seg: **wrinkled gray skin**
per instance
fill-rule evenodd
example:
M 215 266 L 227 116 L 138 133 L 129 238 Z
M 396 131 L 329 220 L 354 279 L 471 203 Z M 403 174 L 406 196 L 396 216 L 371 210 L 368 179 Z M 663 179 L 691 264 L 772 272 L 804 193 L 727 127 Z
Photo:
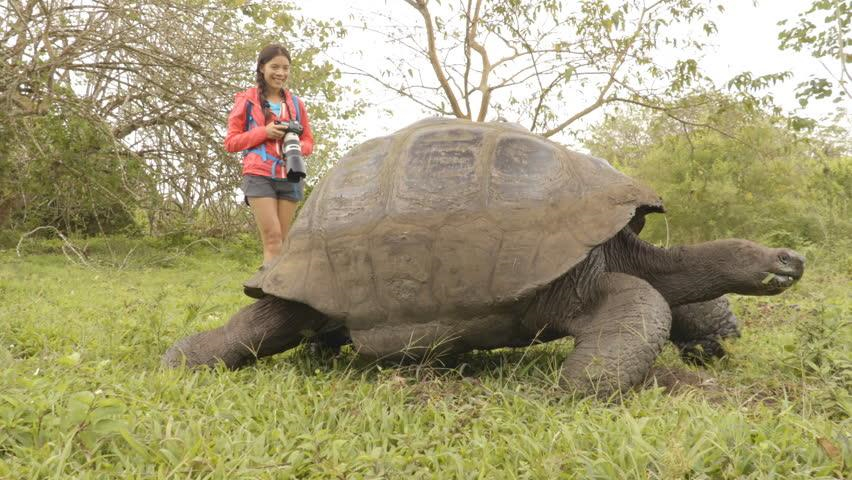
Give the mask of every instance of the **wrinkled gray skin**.
M 702 366 L 714 358 L 722 358 L 726 353 L 722 345 L 722 340 L 740 337 L 739 323 L 737 317 L 731 312 L 727 298 L 723 296 L 716 299 L 705 302 L 694 303 L 672 308 L 672 326 L 670 334 L 670 339 L 678 348 L 684 361 Z
M 736 321 L 729 311 L 723 294 L 776 295 L 794 284 L 803 274 L 805 258 L 791 250 L 765 247 L 746 240 L 730 239 L 668 249 L 659 248 L 640 240 L 628 226 L 617 235 L 591 251 L 585 260 L 528 299 L 503 307 L 487 325 L 489 329 L 454 330 L 452 335 L 425 346 L 410 342 L 412 332 L 390 333 L 369 345 L 356 345 L 360 353 L 373 357 L 417 359 L 436 354 L 450 354 L 479 349 L 525 346 L 569 336 L 575 337 L 575 348 L 562 365 L 562 383 L 568 389 L 605 396 L 629 389 L 643 381 L 664 344 L 670 338 L 686 353 L 704 350 L 699 359 L 722 353 L 717 346 L 720 339 L 737 334 Z M 285 351 L 319 332 L 335 332 L 345 340 L 345 325 L 308 306 L 267 295 L 236 313 L 226 325 L 179 340 L 163 357 L 163 364 L 169 367 L 211 365 L 221 362 L 229 368 L 239 368 L 261 357 Z M 400 345 L 399 341 L 408 334 L 409 343 Z

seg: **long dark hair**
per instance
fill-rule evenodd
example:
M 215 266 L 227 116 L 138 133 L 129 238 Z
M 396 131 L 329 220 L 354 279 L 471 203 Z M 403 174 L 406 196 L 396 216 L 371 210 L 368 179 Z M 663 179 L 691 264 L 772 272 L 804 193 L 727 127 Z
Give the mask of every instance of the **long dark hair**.
M 266 46 L 259 52 L 256 69 L 256 81 L 258 88 L 259 96 L 265 119 L 265 123 L 269 121 L 271 114 L 268 102 L 266 98 L 266 92 L 267 86 L 262 72 L 263 66 L 277 56 L 283 56 L 287 58 L 290 63 L 292 61 L 290 54 L 285 46 L 274 43 Z M 286 101 L 284 89 L 282 88 L 280 94 Z

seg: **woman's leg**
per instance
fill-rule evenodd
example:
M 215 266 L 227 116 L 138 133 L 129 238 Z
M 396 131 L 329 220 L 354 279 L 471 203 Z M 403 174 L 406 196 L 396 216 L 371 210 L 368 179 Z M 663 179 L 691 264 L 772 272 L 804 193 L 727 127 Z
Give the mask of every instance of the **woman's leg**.
M 280 253 L 283 239 L 281 222 L 279 218 L 279 203 L 284 203 L 276 198 L 266 197 L 249 197 L 249 203 L 259 230 L 263 246 L 264 262 L 265 263 L 277 256 Z
M 280 227 L 280 233 L 282 241 L 286 240 L 298 203 L 296 201 L 281 199 L 277 199 L 277 214 Z
M 264 254 L 264 267 L 272 259 L 280 255 L 284 240 L 288 234 L 298 202 L 294 199 L 263 197 L 248 197 L 253 212 L 262 238 Z M 262 298 L 264 294 L 261 283 L 264 276 L 257 274 L 243 284 L 245 294 L 254 298 Z M 301 198 L 300 194 L 297 198 Z

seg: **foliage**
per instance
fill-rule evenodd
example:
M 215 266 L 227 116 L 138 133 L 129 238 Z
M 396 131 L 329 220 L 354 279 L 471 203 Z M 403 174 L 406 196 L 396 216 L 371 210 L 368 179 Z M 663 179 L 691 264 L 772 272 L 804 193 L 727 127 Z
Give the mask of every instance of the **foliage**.
M 65 0 L 35 1 L 15 0 L 0 4 L 0 38 L 5 46 L 0 64 L 0 90 L 3 100 L 0 128 L 3 133 L 3 160 L 23 167 L 16 172 L 42 172 L 52 168 L 52 154 L 42 155 L 32 138 L 44 138 L 40 119 L 62 112 L 64 118 L 90 123 L 82 128 L 98 132 L 101 149 L 143 168 L 147 183 L 143 189 L 132 183 L 115 196 L 132 198 L 121 213 L 103 203 L 95 204 L 98 218 L 135 216 L 136 207 L 146 210 L 146 231 L 161 232 L 194 223 L 200 210 L 215 218 L 221 229 L 239 223 L 240 215 L 231 207 L 240 175 L 239 157 L 225 153 L 220 145 L 235 92 L 254 84 L 254 69 L 258 47 L 272 41 L 287 42 L 295 61 L 290 85 L 307 101 L 320 144 L 312 166 L 319 172 L 333 160 L 336 145 L 350 132 L 345 121 L 358 111 L 358 102 L 342 102 L 337 70 L 316 56 L 341 36 L 342 26 L 298 18 L 291 3 L 276 1 L 259 5 L 229 1 L 109 1 L 90 4 Z M 11 169 L 0 170 L 0 206 L 20 203 L 37 193 L 9 187 Z M 122 184 L 121 169 L 114 169 L 114 178 L 100 180 L 109 185 Z M 22 227 L 6 214 L 0 227 Z M 46 210 L 35 215 L 48 221 L 55 215 Z M 27 186 L 37 185 L 43 178 L 24 179 Z M 81 192 L 87 186 L 75 183 L 70 192 Z M 59 151 L 68 145 L 49 145 L 50 151 Z M 68 221 L 59 228 L 83 228 Z M 94 225 L 86 225 L 82 231 L 93 231 Z M 48 203 L 57 204 L 60 198 L 50 198 Z M 29 204 L 31 212 L 42 204 Z
M 744 338 L 730 345 L 730 357 L 703 370 L 684 366 L 669 346 L 657 364 L 661 367 L 682 368 L 702 381 L 673 393 L 654 387 L 629 395 L 619 405 L 569 397 L 556 386 L 556 375 L 571 343 L 560 342 L 532 348 L 465 355 L 455 368 L 360 364 L 349 349 L 338 357 L 316 357 L 302 347 L 240 371 L 161 371 L 157 361 L 164 350 L 182 335 L 219 325 L 248 300 L 237 287 L 253 266 L 228 252 L 241 252 L 240 245 L 201 242 L 181 251 L 131 239 L 105 238 L 88 241 L 91 269 L 70 265 L 51 242 L 28 244 L 24 258 L 0 251 L 0 442 L 0 477 L 5 478 L 458 478 L 849 478 L 849 383 L 840 367 L 852 332 L 836 319 L 850 309 L 847 274 L 838 273 L 831 264 L 838 251 L 818 251 L 809 258 L 809 271 L 801 284 L 780 297 L 734 298 L 734 307 L 744 324 Z M 828 326 L 803 336 L 799 324 Z
M 788 353 L 788 365 L 801 377 L 813 382 L 821 382 L 828 387 L 821 394 L 821 405 L 825 406 L 825 411 L 838 419 L 849 418 L 852 413 L 852 362 L 848 355 L 843 354 L 843 346 L 848 345 L 852 342 L 852 321 L 848 316 L 850 306 L 839 299 L 826 299 L 826 303 L 817 307 L 813 316 L 800 323 L 796 328 L 797 335 L 802 341 L 801 347 Z
M 0 188 L 0 197 L 10 204 L 5 221 L 27 230 L 43 225 L 54 225 L 65 231 L 93 234 L 122 231 L 135 232 L 137 228 L 130 212 L 139 204 L 138 200 L 152 183 L 139 159 L 126 153 L 123 149 L 116 150 L 111 138 L 102 131 L 95 119 L 78 117 L 73 113 L 66 115 L 59 109 L 29 120 L 25 135 L 17 134 L 19 142 L 12 146 L 3 173 L 4 178 L 17 180 L 3 182 Z
M 7 115 L 0 107 L 0 172 L 10 172 L 13 168 L 13 164 L 9 152 L 13 146 L 12 137 L 12 125 L 7 119 Z M 9 192 L 15 188 L 16 182 L 11 176 L 0 174 L 0 225 L 7 225 L 14 209 L 14 197 Z
M 797 96 L 801 105 L 805 106 L 812 100 L 831 98 L 834 103 L 849 102 L 852 98 L 852 75 L 849 70 L 848 64 L 852 63 L 852 5 L 846 0 L 814 0 L 806 11 L 799 14 L 796 22 L 778 34 L 780 50 L 808 51 L 817 59 L 829 58 L 834 64 L 824 65 L 829 73 L 829 78 L 815 76 L 798 86 Z M 788 26 L 787 19 L 778 23 L 784 27 Z
M 655 115 L 630 110 L 610 117 L 593 132 L 587 144 L 593 153 L 609 160 L 618 168 L 652 186 L 664 199 L 667 210 L 666 219 L 650 217 L 646 235 L 658 242 L 689 242 L 724 237 L 744 237 L 792 247 L 816 243 L 832 243 L 852 236 L 850 201 L 852 197 L 852 152 L 847 142 L 835 141 L 824 131 L 814 131 L 804 135 L 787 127 L 784 121 L 725 98 L 697 96 L 686 99 L 673 107 L 683 116 L 710 125 L 714 128 L 689 128 L 663 114 Z

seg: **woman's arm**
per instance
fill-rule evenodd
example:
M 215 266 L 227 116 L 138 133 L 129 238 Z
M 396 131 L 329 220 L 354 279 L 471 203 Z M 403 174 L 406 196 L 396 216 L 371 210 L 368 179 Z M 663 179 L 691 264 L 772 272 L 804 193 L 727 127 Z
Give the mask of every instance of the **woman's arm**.
M 245 132 L 246 122 L 246 110 L 247 100 L 238 93 L 233 107 L 228 117 L 228 127 L 226 136 L 224 140 L 224 144 L 226 151 L 234 153 L 255 147 L 265 142 L 267 138 L 267 132 L 265 126 L 261 125 L 256 125 Z
M 310 125 L 308 113 L 304 103 L 300 97 L 298 99 L 301 116 L 300 121 L 303 128 L 303 132 L 300 138 L 301 151 L 304 156 L 310 156 L 314 147 L 314 139 Z

